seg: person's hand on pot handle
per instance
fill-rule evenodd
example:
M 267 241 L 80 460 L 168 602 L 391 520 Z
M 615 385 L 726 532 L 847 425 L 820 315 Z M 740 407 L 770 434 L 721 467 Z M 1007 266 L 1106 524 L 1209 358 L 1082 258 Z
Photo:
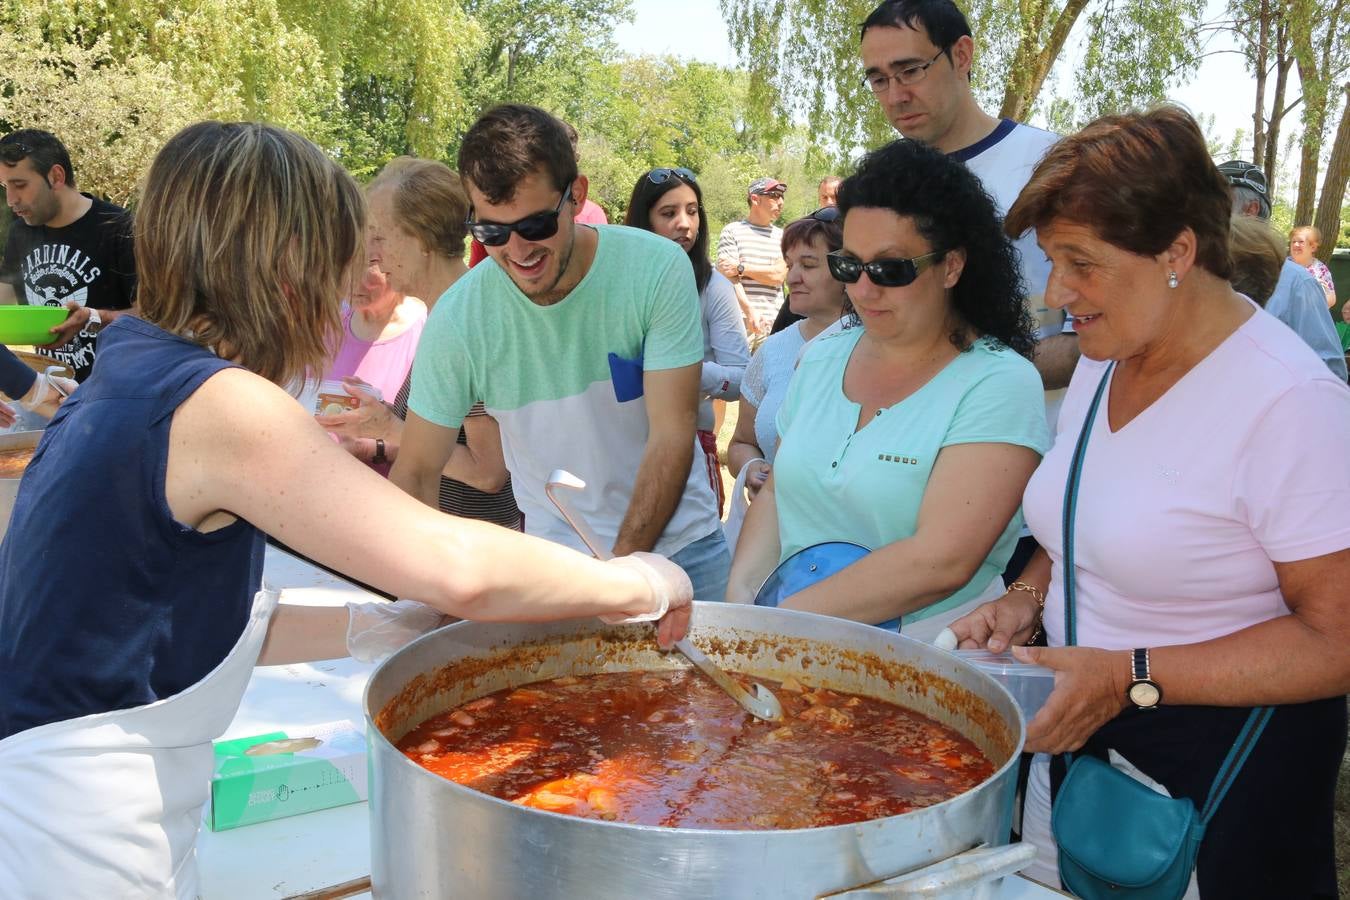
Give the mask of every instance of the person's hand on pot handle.
M 607 564 L 624 568 L 641 576 L 651 590 L 652 604 L 648 611 L 632 615 L 620 614 L 599 617 L 607 624 L 622 624 L 657 620 L 657 643 L 663 649 L 668 649 L 687 634 L 692 610 L 693 588 L 687 574 L 677 565 L 659 554 L 644 552 L 636 552 L 609 560 Z
M 1025 751 L 1055 754 L 1078 750 L 1100 727 L 1120 713 L 1128 704 L 1126 693 L 1130 681 L 1131 655 L 1129 651 L 1109 651 L 1086 647 L 1035 647 L 1013 646 L 1012 654 L 1020 662 L 1038 665 L 1054 670 L 1055 686 L 1046 702 L 1027 726 Z

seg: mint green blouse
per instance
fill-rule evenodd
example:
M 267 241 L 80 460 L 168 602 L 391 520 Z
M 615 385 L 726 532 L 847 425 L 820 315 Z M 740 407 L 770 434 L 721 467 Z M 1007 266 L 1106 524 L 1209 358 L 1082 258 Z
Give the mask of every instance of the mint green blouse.
M 821 338 L 809 347 L 798 367 L 777 418 L 781 441 L 773 469 L 782 561 L 805 547 L 828 541 L 850 541 L 874 550 L 914 535 L 920 506 L 934 464 L 943 446 L 973 443 L 1006 443 L 1027 447 L 1043 455 L 1052 441 L 1045 418 L 1043 384 L 1032 363 L 996 341 L 981 339 L 954 359 L 920 389 L 896 405 L 884 409 L 855 432 L 861 408 L 843 393 L 843 379 L 851 354 L 866 330 L 855 328 Z M 956 606 L 976 596 L 1004 569 L 1015 547 L 1023 516 L 1017 511 L 970 582 L 951 596 L 903 617 L 902 626 Z

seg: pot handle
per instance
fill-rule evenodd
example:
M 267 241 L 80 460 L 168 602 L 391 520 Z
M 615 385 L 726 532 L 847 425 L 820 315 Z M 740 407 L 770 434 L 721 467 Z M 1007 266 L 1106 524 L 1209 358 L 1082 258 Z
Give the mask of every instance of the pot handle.
M 1022 842 L 996 847 L 982 845 L 925 867 L 893 878 L 837 893 L 826 895 L 832 900 L 839 898 L 923 898 L 936 897 L 951 898 L 980 896 L 974 892 L 979 885 L 989 883 L 1018 871 L 1033 861 L 1037 852 L 1034 844 Z

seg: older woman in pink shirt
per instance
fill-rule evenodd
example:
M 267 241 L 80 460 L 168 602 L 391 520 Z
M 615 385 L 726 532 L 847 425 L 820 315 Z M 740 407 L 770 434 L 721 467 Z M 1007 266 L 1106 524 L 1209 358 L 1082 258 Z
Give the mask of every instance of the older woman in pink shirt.
M 350 297 L 343 315 L 342 341 L 330 369 L 324 376 L 328 379 L 354 376 L 379 389 L 384 397 L 393 398 L 408 375 L 427 315 L 425 304 L 420 300 L 395 291 L 389 284 L 386 274 L 374 263 L 366 269 Z
M 1051 148 L 1005 219 L 1009 234 L 1032 230 L 1053 265 L 1045 301 L 1072 313 L 1083 356 L 1067 392 L 1055 442 L 1023 495 L 1026 520 L 1041 547 L 1011 591 L 950 626 L 963 646 L 999 650 L 1031 641 L 1042 618 L 1049 646 L 1015 648 L 1018 658 L 1055 669 L 1054 693 L 1027 726 L 1027 750 L 1058 756 L 1033 764 L 1023 833 L 1040 847 L 1053 846 L 1048 825 L 1050 786 L 1058 793 L 1065 753 L 1123 759 L 1173 795 L 1204 805 L 1218 770 L 1255 706 L 1275 709 L 1204 835 L 1195 872 L 1201 898 L 1336 896 L 1332 798 L 1346 739 L 1346 694 L 1350 687 L 1350 474 L 1341 457 L 1350 440 L 1350 392 L 1295 334 L 1231 287 L 1228 186 L 1213 165 L 1198 125 L 1178 107 L 1107 117 Z M 1077 491 L 1069 489 L 1068 475 L 1078 446 L 1084 447 Z M 1066 611 L 1068 585 L 1074 585 L 1075 642 Z M 1055 879 L 1055 862 L 1047 858 L 1034 877 Z M 1102 830 L 1125 818 L 1101 808 Z

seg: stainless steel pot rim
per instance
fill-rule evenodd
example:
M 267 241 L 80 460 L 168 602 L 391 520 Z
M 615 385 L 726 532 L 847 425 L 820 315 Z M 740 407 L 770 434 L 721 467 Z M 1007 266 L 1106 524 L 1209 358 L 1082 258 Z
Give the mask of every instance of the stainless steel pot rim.
M 368 742 L 383 741 L 397 756 L 396 765 L 406 766 L 424 776 L 438 779 L 450 790 L 477 801 L 500 805 L 521 814 L 546 816 L 569 823 L 569 827 L 604 829 L 695 836 L 714 835 L 723 840 L 740 838 L 745 839 L 762 837 L 767 829 L 715 829 L 656 826 L 584 818 L 551 811 L 522 806 L 446 779 L 427 770 L 403 754 L 375 724 L 372 714 L 369 693 L 381 670 L 394 659 L 419 644 L 433 640 L 448 630 L 476 624 L 466 620 L 443 627 L 420 637 L 381 662 L 372 673 L 363 694 L 363 708 Z M 769 829 L 776 834 L 810 833 L 824 834 L 884 827 L 885 823 L 954 806 L 973 794 L 983 785 L 994 782 L 1009 769 L 1018 765 L 1025 740 L 1025 718 L 1013 695 L 999 682 L 972 664 L 952 654 L 951 659 L 956 667 L 973 673 L 978 679 L 1005 696 L 1016 717 L 1016 743 L 1007 760 L 979 785 L 944 801 L 903 814 L 838 825 L 801 829 Z M 836 617 L 802 611 L 769 607 L 756 607 L 768 615 L 798 617 L 839 623 Z M 901 634 L 892 635 L 923 646 L 930 646 Z M 711 602 L 694 605 L 721 606 Z

